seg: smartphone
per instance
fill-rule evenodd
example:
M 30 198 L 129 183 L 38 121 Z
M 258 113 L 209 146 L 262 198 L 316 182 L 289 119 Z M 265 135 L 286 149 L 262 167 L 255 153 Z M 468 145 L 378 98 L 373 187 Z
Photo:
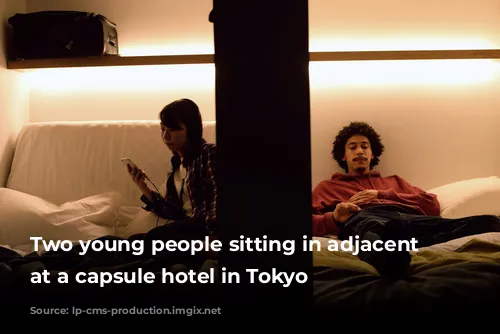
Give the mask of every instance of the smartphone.
M 121 158 L 121 162 L 125 165 L 126 165 L 130 166 L 130 168 L 136 167 L 134 168 L 139 169 L 135 163 L 134 164 L 130 158 Z
M 121 162 L 126 166 L 128 166 L 131 168 L 135 167 L 135 168 L 139 170 L 139 169 L 135 163 L 129 158 L 120 158 Z M 146 175 L 145 179 L 148 180 L 151 185 L 155 188 L 158 193 L 160 192 L 154 183 L 150 180 L 148 176 Z

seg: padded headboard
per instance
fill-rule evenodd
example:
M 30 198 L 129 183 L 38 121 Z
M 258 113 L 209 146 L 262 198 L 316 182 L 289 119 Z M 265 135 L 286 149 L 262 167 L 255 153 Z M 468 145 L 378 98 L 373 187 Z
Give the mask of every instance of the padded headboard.
M 171 153 L 161 140 L 159 121 L 105 121 L 103 122 L 74 122 L 32 123 L 25 126 L 20 132 L 7 184 L 7 188 L 24 192 L 58 204 L 109 191 L 117 191 L 123 195 L 126 205 L 139 207 L 143 203 L 139 200 L 141 193 L 130 178 L 119 158 L 128 157 L 144 170 L 159 189 L 165 181 L 170 164 Z M 215 122 L 204 122 L 204 138 L 209 142 L 215 142 Z

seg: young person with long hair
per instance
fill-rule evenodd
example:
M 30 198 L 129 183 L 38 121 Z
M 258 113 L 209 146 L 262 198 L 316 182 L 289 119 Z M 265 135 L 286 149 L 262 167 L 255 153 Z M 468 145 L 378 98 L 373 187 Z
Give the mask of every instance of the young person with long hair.
M 216 210 L 217 194 L 216 171 L 216 144 L 207 142 L 203 137 L 203 128 L 202 119 L 199 108 L 195 102 L 189 99 L 179 99 L 165 106 L 159 114 L 162 140 L 173 154 L 171 161 L 171 167 L 167 175 L 165 196 L 150 188 L 145 181 L 147 177 L 143 170 L 128 167 L 129 174 L 142 193 L 141 199 L 144 203 L 143 209 L 169 221 L 165 225 L 159 226 L 146 233 L 145 237 L 146 241 L 153 240 L 202 240 L 206 235 L 216 239 Z

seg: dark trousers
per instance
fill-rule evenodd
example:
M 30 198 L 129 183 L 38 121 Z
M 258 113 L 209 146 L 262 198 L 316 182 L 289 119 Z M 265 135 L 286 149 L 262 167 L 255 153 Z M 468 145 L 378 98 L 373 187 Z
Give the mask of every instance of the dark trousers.
M 417 241 L 416 246 L 417 249 L 434 245 L 463 237 L 491 232 L 500 232 L 500 217 L 492 215 L 481 215 L 455 219 L 449 219 L 436 216 L 427 216 L 402 212 L 402 210 L 394 207 L 377 207 L 362 210 L 356 213 L 348 219 L 342 228 L 338 238 L 344 240 L 350 237 L 359 236 L 359 240 L 366 240 L 372 243 L 378 240 L 382 241 L 393 240 L 410 240 L 414 237 Z M 363 260 L 370 255 L 374 251 L 360 251 L 359 257 Z

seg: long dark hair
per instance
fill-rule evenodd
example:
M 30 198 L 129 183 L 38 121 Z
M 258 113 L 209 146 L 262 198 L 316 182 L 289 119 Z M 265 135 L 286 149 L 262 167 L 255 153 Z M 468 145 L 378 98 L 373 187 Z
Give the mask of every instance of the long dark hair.
M 188 144 L 184 157 L 183 164 L 186 168 L 191 163 L 196 156 L 200 154 L 203 140 L 203 130 L 202 117 L 198 105 L 193 101 L 187 98 L 183 98 L 172 102 L 165 106 L 159 113 L 159 118 L 162 124 L 167 127 L 173 129 L 180 129 L 183 124 L 186 128 L 186 132 Z M 171 162 L 175 165 L 180 165 L 180 156 L 175 152 Z

